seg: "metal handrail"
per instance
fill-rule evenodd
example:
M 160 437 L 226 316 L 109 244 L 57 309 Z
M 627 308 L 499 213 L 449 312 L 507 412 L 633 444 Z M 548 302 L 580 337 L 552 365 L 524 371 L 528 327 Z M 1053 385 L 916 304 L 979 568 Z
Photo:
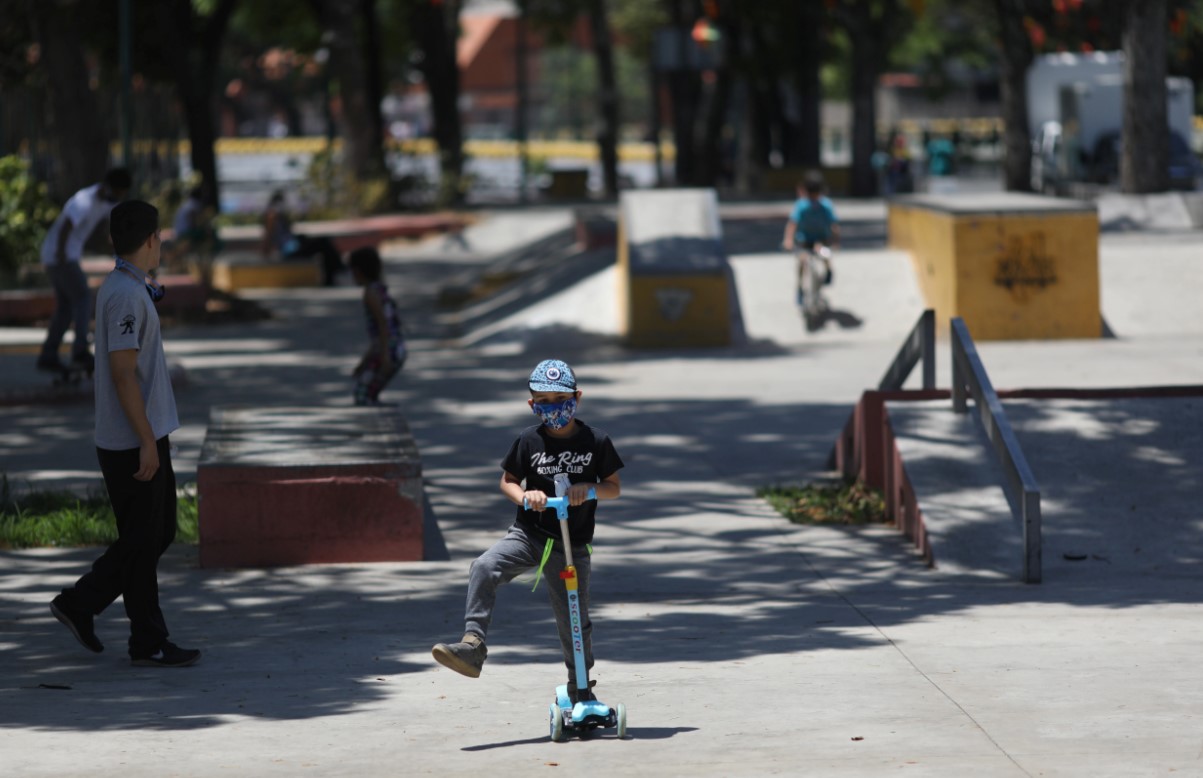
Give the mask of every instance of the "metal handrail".
M 951 319 L 952 377 L 952 397 L 954 413 L 967 413 L 967 394 L 972 394 L 985 432 L 1000 459 L 1005 475 L 1004 489 L 1013 514 L 1021 523 L 1024 552 L 1022 577 L 1026 583 L 1040 583 L 1042 574 L 1042 524 L 1039 488 L 1008 420 L 1000 400 L 984 368 L 966 324 L 961 317 Z
M 879 384 L 878 389 L 884 391 L 900 390 L 916 364 L 922 359 L 923 365 L 923 389 L 934 389 L 936 381 L 935 326 L 935 313 L 933 309 L 926 309 L 909 334 Z

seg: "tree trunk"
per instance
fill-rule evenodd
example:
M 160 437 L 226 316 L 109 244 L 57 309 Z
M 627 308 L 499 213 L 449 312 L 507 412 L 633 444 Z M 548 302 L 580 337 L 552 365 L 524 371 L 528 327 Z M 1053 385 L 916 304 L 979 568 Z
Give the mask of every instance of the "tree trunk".
M 869 197 L 877 194 L 877 177 L 872 165 L 872 156 L 876 148 L 876 117 L 875 90 L 878 73 L 869 56 L 854 56 L 852 67 L 852 145 L 851 195 L 855 197 Z M 853 51 L 859 50 L 854 38 Z
M 731 131 L 728 124 L 732 95 L 734 89 L 736 64 L 740 62 L 742 52 L 740 26 L 731 15 L 727 15 L 727 21 L 722 30 L 722 37 L 725 42 L 724 57 L 718 68 L 713 92 L 710 98 L 702 134 L 700 182 L 707 186 L 730 185 L 734 155 L 733 142 L 724 134 Z
M 874 195 L 877 191 L 877 176 L 872 164 L 873 155 L 877 149 L 876 110 L 875 102 L 877 81 L 884 68 L 893 41 L 905 32 L 902 7 L 892 0 L 857 0 L 847 6 L 843 15 L 843 24 L 848 33 L 852 51 L 852 101 L 853 109 L 851 195 L 861 197 Z
M 217 65 L 223 38 L 238 0 L 218 0 L 211 14 L 200 25 L 190 0 L 164 0 L 158 7 L 164 54 L 171 66 L 187 122 L 192 170 L 204 180 L 207 205 L 218 209 L 220 197 L 215 148 L 216 128 L 215 102 Z
M 604 0 L 590 0 L 588 8 L 599 82 L 598 133 L 598 145 L 602 168 L 604 189 L 607 198 L 615 198 L 618 194 L 618 144 L 619 122 L 618 99 L 611 34 Z
M 459 2 L 436 0 L 414 0 L 411 9 L 411 27 L 415 40 L 424 53 L 419 66 L 424 78 L 431 102 L 434 137 L 439 148 L 441 173 L 440 200 L 445 204 L 461 203 L 464 196 L 462 181 L 464 160 L 463 153 L 462 125 L 459 110 L 459 75 L 456 53 Z
M 1003 172 L 1004 186 L 1007 191 L 1031 191 L 1031 142 L 1027 104 L 1026 75 L 1035 55 L 1024 25 L 1024 0 L 994 0 L 1000 32 L 1000 82 L 1002 117 L 1004 122 L 1004 149 Z
M 41 61 L 47 69 L 51 110 L 50 126 L 56 164 L 50 184 L 51 195 L 58 202 L 64 201 L 81 188 L 96 183 L 102 178 L 108 163 L 108 139 L 100 122 L 96 97 L 89 85 L 89 75 L 83 53 L 82 38 L 74 2 L 56 3 L 44 2 L 30 2 L 41 52 Z
M 1169 134 L 1167 114 L 1166 77 L 1166 56 L 1168 13 L 1166 0 L 1128 0 L 1125 11 L 1126 21 L 1123 34 L 1124 66 L 1124 108 L 1120 173 L 1123 192 L 1144 193 L 1165 191 L 1168 187 L 1168 152 Z
M 353 181 L 361 182 L 381 177 L 384 171 L 382 127 L 379 100 L 373 103 L 369 94 L 371 74 L 364 54 L 368 47 L 361 44 L 357 29 L 357 21 L 364 16 L 374 15 L 370 6 L 365 12 L 359 0 L 321 0 L 320 19 L 328 35 L 329 67 L 341 104 L 341 110 L 337 120 L 343 143 L 342 167 Z M 371 6 L 373 0 L 363 0 Z
M 802 13 L 797 28 L 800 36 L 795 52 L 795 64 L 794 71 L 800 115 L 797 129 L 788 155 L 792 164 L 818 169 L 821 165 L 821 111 L 822 93 L 820 72 L 822 64 L 823 38 L 823 18 L 819 4 L 798 5 L 797 9 Z
M 676 47 L 674 67 L 667 73 L 667 82 L 671 105 L 674 143 L 676 155 L 675 164 L 675 185 L 680 186 L 692 186 L 697 180 L 695 126 L 701 95 L 700 79 L 697 72 L 687 69 L 686 65 L 690 43 L 687 12 L 682 0 L 670 0 L 670 22 Z

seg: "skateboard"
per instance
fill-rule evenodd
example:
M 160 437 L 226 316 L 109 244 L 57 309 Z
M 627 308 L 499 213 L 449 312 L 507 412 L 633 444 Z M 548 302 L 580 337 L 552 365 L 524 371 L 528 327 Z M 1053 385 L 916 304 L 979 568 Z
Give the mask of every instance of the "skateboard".
M 86 376 L 89 381 L 93 378 L 94 368 L 90 367 L 71 364 L 62 364 L 56 367 L 38 366 L 38 370 L 52 374 L 52 387 L 78 387 Z

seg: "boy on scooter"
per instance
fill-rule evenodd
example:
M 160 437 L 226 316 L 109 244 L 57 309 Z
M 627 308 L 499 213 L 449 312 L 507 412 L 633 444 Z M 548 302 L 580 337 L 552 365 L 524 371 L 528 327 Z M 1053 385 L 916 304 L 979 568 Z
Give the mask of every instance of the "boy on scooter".
M 591 624 L 588 614 L 588 592 L 590 568 L 589 545 L 593 539 L 597 501 L 617 499 L 621 490 L 619 472 L 624 465 L 607 434 L 575 417 L 581 396 L 572 369 L 561 360 L 540 361 L 528 379 L 531 396 L 527 404 L 542 422 L 522 431 L 502 461 L 501 492 L 517 506 L 515 522 L 501 539 L 471 564 L 465 615 L 465 633 L 460 642 L 434 645 L 431 653 L 439 663 L 468 677 L 478 678 L 487 655 L 485 641 L 495 603 L 497 587 L 534 568 L 546 581 L 558 629 L 571 694 L 577 694 L 567 591 L 558 576 L 565 563 L 559 520 L 554 510 L 546 509 L 548 496 L 569 498 L 569 528 L 577 577 L 586 668 L 592 667 Z M 596 491 L 596 501 L 588 498 L 590 487 Z

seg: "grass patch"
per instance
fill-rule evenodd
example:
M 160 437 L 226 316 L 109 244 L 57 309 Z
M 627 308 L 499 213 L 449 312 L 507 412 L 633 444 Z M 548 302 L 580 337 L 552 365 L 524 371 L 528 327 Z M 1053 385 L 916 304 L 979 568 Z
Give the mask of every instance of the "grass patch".
M 68 491 L 45 491 L 25 490 L 18 495 L 5 475 L 0 474 L 0 549 L 16 549 L 42 547 L 73 547 L 107 545 L 118 539 L 115 518 L 106 495 L 103 491 L 90 493 L 84 497 Z M 195 484 L 186 484 L 178 493 L 176 542 L 196 544 L 198 535 L 198 511 Z
M 841 481 L 800 486 L 771 486 L 758 489 L 757 494 L 768 501 L 770 505 L 792 522 L 800 524 L 828 524 L 859 525 L 888 522 L 885 511 L 885 502 L 882 493 L 859 482 L 847 483 Z

